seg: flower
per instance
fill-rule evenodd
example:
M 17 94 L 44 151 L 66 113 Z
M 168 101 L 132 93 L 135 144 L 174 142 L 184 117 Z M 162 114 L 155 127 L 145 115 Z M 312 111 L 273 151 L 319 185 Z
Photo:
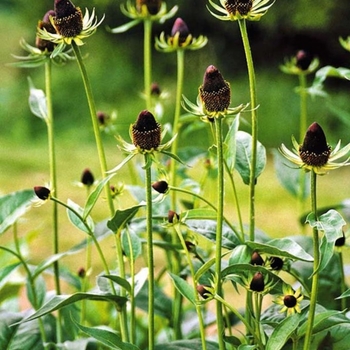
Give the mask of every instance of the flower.
M 210 5 L 220 14 L 215 13 L 210 10 L 209 11 L 213 16 L 221 20 L 229 21 L 233 21 L 237 20 L 244 19 L 255 21 L 259 20 L 275 2 L 275 0 L 220 0 L 220 5 L 216 4 L 213 0 L 209 0 Z
M 46 31 L 51 33 L 55 33 L 56 32 L 55 28 L 50 21 L 50 16 L 55 16 L 55 12 L 54 10 L 51 10 L 47 11 L 43 18 L 43 20 L 38 22 L 38 28 L 43 29 L 45 28 Z M 36 44 L 35 42 L 36 47 L 42 51 L 46 51 L 51 52 L 55 49 L 55 44 L 50 41 L 44 40 L 37 36 L 36 39 Z
M 263 274 L 259 271 L 255 273 L 250 283 L 249 288 L 251 291 L 256 292 L 263 292 L 265 288 L 265 283 Z
M 255 265 L 260 265 L 260 266 L 264 265 L 264 261 L 260 254 L 258 252 L 254 251 L 251 257 L 250 264 Z
M 47 186 L 34 186 L 33 190 L 36 196 L 31 202 L 33 207 L 39 207 L 44 204 L 50 199 L 51 199 L 52 194 L 52 190 L 51 190 L 49 185 Z
M 160 0 L 136 0 L 136 6 L 139 12 L 142 13 L 143 11 L 146 12 L 146 10 L 149 14 L 153 15 L 156 15 L 160 10 L 162 1 Z
M 304 50 L 299 50 L 296 55 L 289 59 L 285 59 L 284 65 L 281 65 L 280 68 L 284 73 L 298 75 L 307 75 L 315 71 L 319 65 L 319 61 L 318 58 L 314 57 L 311 53 Z
M 289 150 L 284 144 L 281 145 L 280 152 L 289 160 L 300 168 L 302 168 L 306 171 L 313 171 L 319 175 L 324 175 L 329 171 L 340 167 L 350 165 L 349 158 L 342 162 L 337 162 L 335 161 L 346 156 L 350 150 L 350 144 L 340 149 L 341 142 L 339 141 L 333 151 L 327 143 L 325 135 L 321 127 L 318 123 L 314 122 L 308 129 L 302 145 L 298 144 L 294 137 L 292 137 L 293 149 Z
M 159 39 L 157 37 L 155 45 L 157 50 L 165 52 L 171 52 L 175 51 L 179 49 L 186 49 L 195 50 L 199 49 L 203 47 L 207 44 L 208 40 L 205 36 L 202 35 L 197 38 L 193 38 L 193 37 L 189 30 L 187 25 L 181 18 L 177 18 L 174 23 L 172 28 L 171 35 L 166 40 L 164 31 L 161 33 Z
M 82 173 L 81 178 L 81 182 L 84 186 L 91 187 L 94 183 L 94 178 L 93 174 L 89 168 L 86 168 Z
M 58 45 L 52 53 L 53 57 L 62 52 L 66 45 L 70 45 L 74 41 L 79 47 L 85 43 L 82 40 L 94 34 L 98 26 L 102 23 L 104 16 L 98 22 L 95 13 L 95 9 L 92 10 L 91 17 L 87 8 L 84 17 L 79 7 L 75 7 L 69 0 L 55 0 L 55 16 L 50 16 L 50 20 L 57 32 L 52 33 L 43 28 L 38 27 L 37 34 L 38 37 L 44 40 L 50 41 Z
M 282 289 L 284 294 L 276 298 L 274 302 L 277 304 L 282 306 L 281 313 L 286 312 L 287 312 L 287 316 L 292 315 L 297 312 L 297 313 L 301 313 L 300 304 L 303 299 L 303 293 L 302 295 L 300 286 L 295 292 L 290 285 L 284 284 L 283 285 Z
M 189 113 L 200 116 L 204 121 L 211 122 L 216 118 L 231 114 L 237 114 L 248 106 L 242 104 L 234 108 L 229 108 L 231 96 L 230 85 L 223 77 L 218 69 L 215 66 L 211 65 L 206 68 L 203 80 L 203 84 L 199 87 L 199 94 L 197 100 L 197 105 L 193 104 L 185 97 L 184 98 L 183 108 Z
M 159 193 L 164 194 L 168 192 L 169 187 L 167 182 L 163 180 L 161 180 L 152 184 L 152 188 Z

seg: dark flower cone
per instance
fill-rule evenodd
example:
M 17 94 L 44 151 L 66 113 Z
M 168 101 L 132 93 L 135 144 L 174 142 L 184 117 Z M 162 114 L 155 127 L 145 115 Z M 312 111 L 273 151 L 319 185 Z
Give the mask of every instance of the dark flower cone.
M 264 291 L 265 285 L 264 281 L 264 277 L 262 273 L 261 272 L 257 272 L 253 277 L 251 282 L 250 284 L 250 288 L 251 290 L 256 292 L 260 292 Z
M 161 94 L 161 90 L 159 84 L 157 82 L 153 82 L 151 85 L 151 95 L 156 96 L 160 96 Z
M 341 237 L 337 239 L 336 238 L 335 245 L 335 246 L 340 247 L 344 246 L 346 241 L 345 235 L 343 231 L 342 233 L 342 237 Z
M 168 212 L 168 221 L 169 223 L 173 223 L 175 218 L 177 220 L 179 219 L 179 215 L 174 211 L 170 210 Z
M 83 172 L 81 178 L 81 183 L 89 187 L 93 185 L 94 181 L 94 177 L 90 169 L 86 168 Z
M 50 16 L 55 16 L 55 11 L 51 10 L 49 10 L 44 16 L 42 21 L 39 21 L 38 26 L 38 28 L 43 29 L 50 33 L 56 33 L 56 30 L 50 21 Z M 42 51 L 48 50 L 46 51 L 51 52 L 55 49 L 55 44 L 47 40 L 44 40 L 38 37 L 36 37 L 36 41 L 35 43 L 36 47 Z
M 252 253 L 250 264 L 254 265 L 258 265 L 260 266 L 264 265 L 264 261 L 261 256 L 258 252 L 253 252 L 253 255 Z
M 71 1 L 67 0 L 55 0 L 55 8 L 56 16 L 54 20 L 54 23 L 59 34 L 65 37 L 74 37 L 81 33 L 83 26 L 83 18 L 82 13 L 79 7 L 74 6 Z
M 168 188 L 168 184 L 167 182 L 162 180 L 163 181 L 158 181 L 152 184 L 152 188 L 159 193 L 163 194 L 167 192 Z
M 314 122 L 308 129 L 302 145 L 299 150 L 300 157 L 304 163 L 310 166 L 320 167 L 325 165 L 329 158 L 331 152 L 331 148 L 327 145 L 326 137 L 321 127 L 318 123 Z
M 49 199 L 50 195 L 50 190 L 48 188 L 41 186 L 35 186 L 34 189 L 34 191 L 38 198 L 42 200 L 46 200 Z
M 132 126 L 132 138 L 133 144 L 137 147 L 141 148 L 143 150 L 148 150 L 157 149 L 160 144 L 161 140 L 161 127 L 159 123 L 157 123 L 153 115 L 149 111 L 145 110 L 140 113 L 136 122 Z
M 229 83 L 225 81 L 220 72 L 215 66 L 211 65 L 206 69 L 203 81 L 203 83 L 199 90 L 201 99 L 205 107 L 208 112 L 223 112 L 229 107 L 230 103 L 230 96 L 231 92 Z
M 277 257 L 270 257 L 270 265 L 273 270 L 278 271 L 282 269 L 284 264 L 284 262 L 281 258 Z
M 229 0 L 225 2 L 225 7 L 228 12 L 229 13 L 235 15 L 236 15 L 237 11 L 241 16 L 244 16 L 248 14 L 251 9 L 253 4 L 253 0 Z
M 159 11 L 161 6 L 162 1 L 160 0 L 138 0 L 136 1 L 137 9 L 141 13 L 142 5 L 146 5 L 149 13 L 152 15 L 156 15 Z
M 203 299 L 208 299 L 211 294 L 206 287 L 208 286 L 202 285 L 197 285 L 196 290 L 197 288 L 197 291 L 201 296 Z
M 173 28 L 172 26 L 171 36 L 173 37 L 177 34 L 175 33 L 180 33 L 179 36 L 179 40 L 180 44 L 186 41 L 187 38 L 190 34 L 187 24 L 180 18 L 177 18 L 174 23 Z
M 297 52 L 296 57 L 296 66 L 302 70 L 307 70 L 309 67 L 313 59 L 313 56 L 309 53 L 303 50 L 301 50 Z
M 297 300 L 295 296 L 291 295 L 285 295 L 283 301 L 285 306 L 289 308 L 292 308 L 296 306 L 297 304 Z

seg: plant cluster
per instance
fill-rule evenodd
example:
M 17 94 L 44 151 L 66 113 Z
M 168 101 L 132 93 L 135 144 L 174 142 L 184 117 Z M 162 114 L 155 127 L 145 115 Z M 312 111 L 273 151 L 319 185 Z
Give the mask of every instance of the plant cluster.
M 204 48 L 209 39 L 204 36 L 194 37 L 183 18 L 176 18 L 170 34 L 163 32 L 153 41 L 152 24 L 172 19 L 178 10 L 176 6 L 169 10 L 164 0 L 127 0 L 120 11 L 132 21 L 108 31 L 120 34 L 139 24 L 144 26 L 144 110 L 140 111 L 130 129 L 130 142 L 116 135 L 122 160 L 112 168 L 107 165 L 102 133 L 114 133 L 117 120 L 96 109 L 93 93 L 81 48 L 87 38 L 93 35 L 104 19 L 96 19 L 95 9 L 83 11 L 69 0 L 54 0 L 54 10 L 49 10 L 38 24 L 35 45 L 20 41 L 28 56 L 16 56 L 19 67 L 44 67 L 45 91 L 36 88 L 31 80 L 29 101 L 31 112 L 47 124 L 50 184 L 33 184 L 33 188 L 0 196 L 0 233 L 13 232 L 13 246 L 0 246 L 0 286 L 2 293 L 0 313 L 0 349 L 86 349 L 107 348 L 127 350 L 188 349 L 215 350 L 348 349 L 350 320 L 347 310 L 350 291 L 346 286 L 343 252 L 346 246 L 346 222 L 338 210 L 349 209 L 346 202 L 332 208 L 319 208 L 317 200 L 317 178 L 332 170 L 349 165 L 350 143 L 342 148 L 340 141 L 334 148 L 328 144 L 324 130 L 318 123 L 309 121 L 307 101 L 311 95 L 326 95 L 323 84 L 328 76 L 349 79 L 350 69 L 328 66 L 318 69 L 319 61 L 306 51 L 300 51 L 281 66 L 282 72 L 298 76 L 300 101 L 300 139 L 292 138 L 292 150 L 284 144 L 274 154 L 276 172 L 283 185 L 299 202 L 300 234 L 273 239 L 258 229 L 255 220 L 255 191 L 267 160 L 266 149 L 258 140 L 258 103 L 255 72 L 246 21 L 257 21 L 274 8 L 274 0 L 208 0 L 208 13 L 219 20 L 238 23 L 247 65 L 249 97 L 236 107 L 231 106 L 231 85 L 214 64 L 203 68 L 204 76 L 199 88 L 197 101 L 192 101 L 183 94 L 187 52 Z M 53 62 L 61 68 L 71 60 L 76 63 L 81 74 L 94 133 L 101 173 L 98 180 L 88 167 L 82 171 L 80 185 L 87 190 L 86 202 L 82 204 L 60 199 L 56 165 L 56 152 L 51 74 Z M 37 265 L 33 265 L 18 236 L 16 222 L 33 206 L 52 205 L 52 254 Z M 169 98 L 152 79 L 152 43 L 162 53 L 176 53 L 177 68 L 175 106 L 171 125 L 161 123 L 163 115 L 172 113 L 163 107 L 162 98 Z M 60 252 L 59 243 L 61 234 L 58 207 L 65 208 L 71 224 L 87 236 L 84 241 L 68 250 Z M 13 301 L 22 298 L 21 294 L 9 298 L 3 291 L 11 288 L 11 277 L 17 272 L 24 276 L 29 309 L 17 310 Z M 181 148 L 180 137 L 192 137 L 204 127 L 208 132 L 205 152 Z M 236 185 L 236 172 L 249 188 L 249 222 L 244 223 Z M 84 265 L 77 273 L 64 267 L 64 258 L 83 252 L 87 255 Z M 115 238 L 115 259 L 110 262 L 101 246 L 100 241 L 111 236 Z M 94 302 L 107 303 L 105 322 L 88 311 Z M 92 245 L 97 251 L 103 270 L 92 277 Z M 105 221 L 96 223 L 93 217 L 96 205 L 104 205 Z M 134 205 L 126 207 L 118 199 L 125 190 L 134 198 Z M 118 186 L 112 183 L 126 165 L 130 174 L 129 179 L 120 179 Z M 205 186 L 208 182 L 213 190 L 214 199 L 206 195 Z M 340 40 L 342 46 L 350 52 L 350 38 Z M 47 287 L 46 276 L 53 275 L 53 291 Z M 227 212 L 228 206 L 235 207 L 236 221 Z M 250 126 L 251 133 L 240 130 L 242 121 Z M 307 76 L 316 74 L 309 88 Z

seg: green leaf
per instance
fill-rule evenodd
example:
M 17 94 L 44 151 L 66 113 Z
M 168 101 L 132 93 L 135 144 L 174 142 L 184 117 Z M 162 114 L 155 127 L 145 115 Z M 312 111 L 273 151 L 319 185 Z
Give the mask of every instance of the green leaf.
M 0 197 L 0 235 L 4 232 L 12 225 L 22 216 L 26 213 L 32 201 L 35 197 L 34 190 L 21 190 L 23 191 L 14 192 Z
M 202 349 L 202 344 L 200 339 L 193 339 L 191 340 L 181 340 L 159 344 L 155 346 L 155 350 L 187 350 Z M 209 350 L 218 350 L 219 348 L 218 344 L 210 341 L 206 341 L 206 349 Z
M 182 278 L 174 274 L 169 273 L 169 275 L 173 281 L 175 286 L 182 295 L 186 298 L 194 305 L 196 304 L 195 292 L 192 286 L 191 286 Z
M 337 68 L 330 66 L 326 66 L 321 68 L 316 72 L 314 80 L 312 86 L 316 88 L 323 84 L 327 77 L 333 77 L 345 79 L 350 79 L 350 69 L 341 67 Z
M 217 218 L 217 214 L 215 210 L 211 209 L 205 209 L 207 208 L 201 209 L 202 208 L 198 208 L 196 209 L 191 209 L 187 211 L 180 214 L 180 219 L 192 220 L 195 219 L 213 219 L 213 220 Z
M 235 167 L 241 176 L 243 181 L 248 186 L 250 182 L 250 177 L 252 166 L 251 162 L 252 152 L 252 139 L 251 135 L 243 131 L 238 131 L 236 135 L 236 142 L 237 146 L 236 159 Z M 257 152 L 256 175 L 256 180 L 264 170 L 266 163 L 266 150 L 264 146 L 259 142 L 257 144 Z
M 131 291 L 131 287 L 128 281 L 124 279 L 119 276 L 115 275 L 103 275 L 99 277 L 110 279 L 111 280 L 123 288 L 130 293 Z
M 211 268 L 215 263 L 216 259 L 214 258 L 213 258 L 209 260 L 199 268 L 195 274 L 195 280 L 197 280 L 198 281 L 200 277 L 206 273 L 207 271 L 211 269 Z
M 236 133 L 238 132 L 239 122 L 239 116 L 236 116 L 229 128 L 229 129 L 224 141 L 224 159 L 230 172 L 234 172 L 233 171 L 235 167 L 236 153 Z
M 86 219 L 90 213 L 97 201 L 103 189 L 108 182 L 115 174 L 111 174 L 105 178 L 99 182 L 99 183 L 96 187 L 90 194 L 85 205 L 82 217 L 84 218 L 82 219 Z
M 30 91 L 29 100 L 29 106 L 32 113 L 36 116 L 42 119 L 46 120 L 47 118 L 47 108 L 46 97 L 44 91 L 40 89 L 36 89 L 33 83 L 30 78 L 28 78 Z
M 306 173 L 304 170 L 296 168 L 296 166 L 281 155 L 279 151 L 275 149 L 273 152 L 274 165 L 277 177 L 282 186 L 292 195 L 296 198 L 300 197 L 300 198 L 304 200 L 309 197 L 310 189 L 310 173 Z
M 7 281 L 6 278 L 10 275 L 12 271 L 16 269 L 21 263 L 22 262 L 19 262 L 8 265 L 0 269 L 0 290 Z
M 73 320 L 75 324 L 81 331 L 94 338 L 104 345 L 105 345 L 112 349 L 127 350 L 140 350 L 138 347 L 132 344 L 124 342 L 122 340 L 117 334 L 111 331 L 106 329 L 90 327 L 86 327 Z
M 107 29 L 112 33 L 116 34 L 123 33 L 127 31 L 131 28 L 135 26 L 141 22 L 141 20 L 139 19 L 135 19 L 125 24 L 112 29 L 110 28 Z
M 145 205 L 141 204 L 122 210 L 117 210 L 113 218 L 107 222 L 107 224 L 108 228 L 112 230 L 113 232 L 117 232 L 125 226 L 136 214 L 140 208 L 144 206 Z
M 90 235 L 94 232 L 94 223 L 91 217 L 89 215 L 84 221 L 83 216 L 83 214 L 84 210 L 77 204 L 72 201 L 72 200 L 68 199 L 67 203 L 68 207 L 72 209 L 73 210 L 71 210 L 67 208 L 67 214 L 69 219 L 74 226 L 80 230 Z M 80 215 L 76 215 L 77 212 Z
M 23 322 L 27 322 L 36 319 L 52 312 L 60 309 L 66 306 L 79 301 L 84 300 L 107 301 L 117 303 L 121 308 L 128 300 L 124 297 L 109 294 L 85 293 L 80 292 L 70 295 L 57 295 L 55 296 L 38 310 L 32 315 L 22 321 Z
M 140 238 L 137 234 L 132 231 L 128 229 L 126 229 L 122 231 L 121 238 L 121 242 L 123 251 L 126 256 L 133 261 L 135 261 L 135 259 L 141 255 L 142 251 L 142 243 Z
M 276 256 L 289 258 L 303 261 L 312 262 L 314 258 L 306 252 L 300 245 L 293 240 L 289 238 L 280 238 L 278 239 L 274 239 L 269 241 L 265 243 L 253 242 L 247 241 L 246 244 L 253 250 L 262 253 L 268 254 L 272 256 Z
M 280 323 L 278 325 L 274 330 L 269 339 L 266 345 L 266 350 L 279 350 L 283 348 L 287 341 L 293 333 L 297 328 L 302 318 L 300 314 L 296 313 L 296 314 L 290 316 L 286 318 Z

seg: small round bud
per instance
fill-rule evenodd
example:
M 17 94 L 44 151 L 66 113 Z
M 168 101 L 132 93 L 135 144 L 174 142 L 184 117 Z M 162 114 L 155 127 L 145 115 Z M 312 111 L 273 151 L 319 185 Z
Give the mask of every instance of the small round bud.
M 264 265 L 264 261 L 261 256 L 258 252 L 253 252 L 252 256 L 251 257 L 250 264 L 254 265 L 258 265 L 260 266 Z
M 102 126 L 106 125 L 107 121 L 108 121 L 109 117 L 106 113 L 102 111 L 99 111 L 96 113 L 99 124 L 100 125 Z
M 78 276 L 81 278 L 85 278 L 86 276 L 86 271 L 84 267 L 80 267 L 82 268 L 79 268 L 78 272 Z
M 83 172 L 81 178 L 81 183 L 87 186 L 88 187 L 92 186 L 94 182 L 94 177 L 90 169 L 86 168 Z
M 46 200 L 49 199 L 50 195 L 50 190 L 48 188 L 41 186 L 35 186 L 34 189 L 34 191 L 38 198 L 42 200 Z
M 151 95 L 155 96 L 159 96 L 161 94 L 161 90 L 159 84 L 155 82 L 154 81 L 151 85 Z
M 297 300 L 295 296 L 293 295 L 285 295 L 283 299 L 283 302 L 286 307 L 291 308 L 295 307 L 297 304 Z
M 278 257 L 270 257 L 269 259 L 271 268 L 276 271 L 278 271 L 282 269 L 284 264 L 284 260 Z
M 168 221 L 169 223 L 173 223 L 175 219 L 177 221 L 179 219 L 179 215 L 174 211 L 170 210 L 168 212 Z
M 187 25 L 181 18 L 177 18 L 175 21 L 171 31 L 171 37 L 174 37 L 178 32 L 179 34 L 179 43 L 180 45 L 185 42 L 188 36 L 192 34 L 190 33 Z
M 340 247 L 344 246 L 345 244 L 346 239 L 345 236 L 344 232 L 342 232 L 342 237 L 341 237 L 337 239 L 336 238 L 335 245 L 335 246 Z
M 207 299 L 211 296 L 211 292 L 206 288 L 209 286 L 201 285 L 197 285 L 196 289 L 198 293 L 199 294 L 200 294 L 203 299 Z
M 296 66 L 299 68 L 304 71 L 308 69 L 313 59 L 313 57 L 310 53 L 303 50 L 299 50 L 296 55 Z
M 132 140 L 135 146 L 143 150 L 148 150 L 157 149 L 160 144 L 161 140 L 161 128 L 159 123 L 157 123 L 152 113 L 146 110 L 140 112 L 140 113 L 136 122 L 132 126 Z
M 262 273 L 260 272 L 256 272 L 251 281 L 250 285 L 250 289 L 255 292 L 260 292 L 264 291 L 265 286 L 264 277 Z
M 80 8 L 74 6 L 70 0 L 55 0 L 54 6 L 56 15 L 54 19 L 54 23 L 58 33 L 64 37 L 74 37 L 81 33 L 83 26 L 83 17 Z
M 165 194 L 168 190 L 168 184 L 167 182 L 162 180 L 163 181 L 158 181 L 152 184 L 152 188 L 158 192 L 158 193 Z
M 136 6 L 138 11 L 141 12 L 142 10 L 142 6 L 145 4 L 150 15 L 155 15 L 159 12 L 161 5 L 161 0 L 136 0 Z

